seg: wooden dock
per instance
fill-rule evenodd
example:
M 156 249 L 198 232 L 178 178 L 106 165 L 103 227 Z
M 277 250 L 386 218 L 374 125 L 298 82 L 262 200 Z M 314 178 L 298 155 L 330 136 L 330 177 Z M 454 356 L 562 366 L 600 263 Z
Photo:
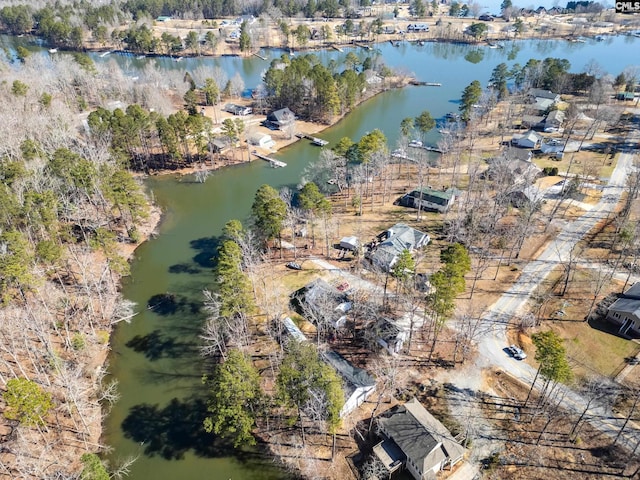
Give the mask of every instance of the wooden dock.
M 284 167 L 288 165 L 286 163 L 261 154 L 254 150 L 251 153 L 258 158 L 269 162 L 271 166 L 275 168 L 280 167 Z
M 297 133 L 296 135 L 297 137 L 302 139 L 303 138 L 311 140 L 312 144 L 322 147 L 327 145 L 329 142 L 323 139 L 318 138 L 304 133 Z
M 400 159 L 407 160 L 412 162 L 416 162 L 416 160 L 414 158 L 410 157 L 405 154 L 397 152 L 395 152 L 391 154 L 391 157 Z
M 341 52 L 342 54 L 343 50 L 335 45 L 332 44 L 331 47 L 339 52 Z
M 253 55 L 261 59 L 261 60 L 266 61 L 267 59 L 266 57 L 262 56 L 256 52 L 257 53 L 253 53 Z

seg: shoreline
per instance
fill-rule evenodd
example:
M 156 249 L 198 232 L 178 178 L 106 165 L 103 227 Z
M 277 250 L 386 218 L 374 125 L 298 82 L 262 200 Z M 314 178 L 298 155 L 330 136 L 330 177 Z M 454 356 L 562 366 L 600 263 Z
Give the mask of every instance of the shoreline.
M 62 48 L 56 48 L 62 52 L 88 52 L 107 55 L 114 54 L 131 57 L 158 58 L 170 60 L 178 62 L 185 58 L 222 58 L 226 57 L 245 58 L 256 56 L 261 58 L 260 52 L 280 51 L 288 55 L 304 54 L 333 49 L 340 51 L 341 48 L 349 48 L 369 50 L 379 45 L 387 43 L 398 44 L 442 43 L 456 45 L 492 46 L 504 42 L 512 42 L 532 40 L 555 40 L 569 42 L 575 42 L 585 38 L 594 39 L 601 37 L 630 36 L 627 32 L 631 30 L 621 30 L 613 32 L 586 32 L 576 36 L 569 33 L 539 34 L 534 33 L 517 37 L 507 35 L 486 37 L 479 39 L 468 37 L 457 38 L 417 36 L 409 38 L 405 36 L 391 35 L 384 39 L 343 42 L 328 42 L 300 47 L 292 48 L 285 46 L 262 45 L 254 47 L 248 52 L 234 52 L 234 44 L 228 45 L 223 53 L 211 52 L 182 52 L 178 55 L 154 52 L 144 53 L 124 49 L 110 48 L 104 46 L 84 45 L 81 50 Z M 32 35 L 35 39 L 41 37 Z M 2 32 L 6 35 L 10 33 Z
M 297 125 L 301 126 L 291 138 L 281 138 L 275 139 L 275 144 L 269 151 L 245 143 L 241 149 L 233 151 L 234 155 L 232 163 L 217 164 L 213 162 L 204 162 L 199 165 L 172 170 L 158 170 L 148 173 L 139 173 L 143 177 L 167 175 L 186 176 L 195 174 L 199 172 L 212 172 L 229 167 L 233 167 L 258 160 L 256 156 L 252 155 L 250 151 L 255 150 L 266 155 L 273 155 L 297 142 L 310 140 L 298 137 L 297 134 L 302 134 L 313 136 L 337 125 L 363 104 L 376 97 L 392 90 L 418 86 L 411 83 L 413 79 L 409 77 L 392 77 L 391 86 L 376 91 L 370 95 L 360 99 L 348 112 L 338 116 L 327 124 L 302 121 L 297 121 Z M 262 132 L 274 132 L 264 127 L 260 126 L 257 131 Z M 249 160 L 244 160 L 245 149 L 249 152 Z M 236 154 L 241 156 L 239 161 Z M 319 149 L 326 147 L 315 147 Z

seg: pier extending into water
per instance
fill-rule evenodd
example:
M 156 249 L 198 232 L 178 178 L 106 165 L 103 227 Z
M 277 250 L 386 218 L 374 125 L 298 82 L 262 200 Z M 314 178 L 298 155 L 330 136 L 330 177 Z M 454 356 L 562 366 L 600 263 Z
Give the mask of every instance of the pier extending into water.
M 311 140 L 312 144 L 318 146 L 322 147 L 327 145 L 329 142 L 326 140 L 315 137 L 312 136 L 304 133 L 297 133 L 296 135 L 297 137 L 302 139 L 303 138 Z
M 254 151 L 250 152 L 256 157 L 269 162 L 271 166 L 275 168 L 280 167 L 284 167 L 288 165 L 286 163 L 261 154 L 254 150 Z

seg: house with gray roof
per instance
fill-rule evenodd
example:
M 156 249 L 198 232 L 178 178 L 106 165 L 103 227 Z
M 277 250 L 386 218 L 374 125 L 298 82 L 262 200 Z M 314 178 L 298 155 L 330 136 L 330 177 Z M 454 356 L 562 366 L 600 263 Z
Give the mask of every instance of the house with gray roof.
M 561 95 L 548 90 L 534 88 L 529 90 L 529 95 L 536 99 L 545 99 L 550 100 L 554 103 L 558 103 L 561 99 Z
M 295 122 L 295 114 L 287 107 L 274 111 L 268 114 L 265 121 L 265 125 L 270 128 L 282 130 L 294 124 Z
M 564 111 L 558 110 L 554 110 L 549 113 L 544 121 L 544 132 L 558 132 L 562 127 L 562 125 L 565 119 L 565 115 Z
M 431 415 L 417 399 L 414 398 L 403 405 L 399 405 L 381 415 L 377 420 L 378 429 L 383 440 L 374 447 L 373 451 L 390 473 L 405 468 L 416 480 L 424 480 L 435 477 L 438 472 L 446 469 L 450 469 L 464 457 L 465 449 L 453 437 L 444 425 Z
M 540 134 L 532 130 L 530 130 L 524 134 L 520 136 L 514 136 L 512 142 L 516 146 L 521 148 L 525 148 L 536 149 L 539 145 L 543 138 Z
M 499 182 L 513 186 L 531 185 L 541 172 L 541 169 L 534 164 L 531 160 L 532 156 L 531 151 L 512 148 L 506 148 L 499 155 L 488 160 L 489 167 L 482 175 L 486 177 Z
M 364 256 L 369 259 L 373 265 L 385 271 L 390 271 L 393 267 L 404 250 L 411 252 L 421 248 L 429 243 L 431 239 L 428 234 L 417 230 L 402 223 L 398 223 L 393 226 L 378 236 L 375 241 L 368 245 L 368 249 Z
M 352 305 L 348 300 L 347 295 L 321 278 L 317 278 L 302 288 L 294 292 L 291 296 L 291 301 L 294 307 L 308 320 L 315 324 L 319 322 L 329 324 L 335 328 L 339 328 L 345 325 L 347 318 L 346 314 L 351 309 Z
M 376 385 L 375 379 L 363 369 L 356 367 L 339 354 L 331 350 L 327 350 L 321 354 L 324 361 L 336 370 L 343 380 L 343 388 L 345 395 L 345 403 L 341 409 L 339 415 L 341 419 L 357 408 L 375 391 Z
M 447 212 L 454 202 L 456 197 L 454 189 L 445 189 L 439 190 L 428 187 L 415 189 L 406 194 L 400 199 L 398 203 L 403 206 L 417 208 L 420 206 L 421 210 L 428 211 L 436 211 L 442 213 Z
M 404 344 L 408 341 L 412 334 L 423 327 L 425 320 L 424 315 L 419 315 L 412 312 L 396 318 L 382 317 L 372 326 L 372 333 L 377 337 L 377 343 L 387 350 L 392 355 L 396 355 L 402 351 Z
M 608 309 L 606 319 L 616 325 L 620 325 L 618 332 L 623 335 L 627 335 L 632 332 L 636 335 L 640 335 L 640 282 L 635 284 L 620 296 Z

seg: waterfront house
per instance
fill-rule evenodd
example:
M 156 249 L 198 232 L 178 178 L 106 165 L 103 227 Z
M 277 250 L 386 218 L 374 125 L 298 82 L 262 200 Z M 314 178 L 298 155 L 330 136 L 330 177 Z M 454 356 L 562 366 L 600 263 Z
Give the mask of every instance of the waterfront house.
M 364 370 L 355 366 L 339 354 L 330 350 L 328 350 L 320 353 L 321 358 L 338 373 L 343 382 L 342 386 L 344 393 L 345 402 L 340 411 L 339 416 L 343 418 L 361 405 L 376 389 L 376 384 L 375 379 Z M 307 338 L 290 317 L 286 317 L 283 321 L 283 327 L 290 337 L 299 342 L 308 342 Z
M 351 308 L 352 304 L 348 300 L 347 295 L 328 283 L 323 278 L 318 278 L 292 294 L 291 299 L 292 304 L 303 316 L 316 325 L 320 322 L 328 324 L 335 328 L 339 328 L 345 325 L 347 319 L 346 314 Z
M 251 145 L 259 147 L 267 150 L 272 148 L 275 146 L 275 142 L 270 135 L 259 132 L 252 132 L 247 135 L 247 142 Z
M 231 113 L 238 116 L 244 116 L 252 114 L 252 108 L 247 106 L 233 104 L 228 102 L 224 107 L 224 111 Z
M 424 480 L 434 478 L 437 473 L 446 469 L 450 469 L 464 458 L 465 449 L 453 437 L 446 427 L 428 412 L 418 400 L 414 398 L 403 405 L 399 405 L 384 413 L 377 419 L 377 423 L 382 441 L 374 447 L 373 452 L 383 464 L 390 474 L 405 467 L 416 480 Z
M 620 326 L 618 332 L 623 335 L 627 335 L 632 332 L 636 335 L 640 335 L 640 282 L 635 284 L 620 296 L 608 309 L 606 319 L 617 326 Z
M 268 114 L 265 121 L 265 125 L 270 128 L 282 130 L 294 124 L 295 122 L 295 114 L 287 107 L 274 111 Z
M 561 99 L 560 94 L 555 93 L 551 91 L 535 88 L 529 90 L 529 95 L 535 99 L 542 99 L 551 100 L 552 104 L 558 103 Z
M 210 152 L 215 153 L 221 153 L 231 147 L 231 142 L 229 138 L 220 136 L 222 137 L 215 137 L 209 141 L 209 148 Z
M 353 365 L 343 357 L 334 351 L 328 350 L 321 353 L 323 360 L 332 367 L 333 367 L 343 380 L 343 388 L 345 395 L 345 403 L 340 411 L 339 416 L 343 418 L 361 405 L 376 389 L 376 383 L 374 378 L 364 370 Z
M 379 85 L 383 82 L 383 78 L 374 71 L 375 70 L 368 69 L 363 72 L 363 73 L 365 77 L 365 82 L 369 85 Z

